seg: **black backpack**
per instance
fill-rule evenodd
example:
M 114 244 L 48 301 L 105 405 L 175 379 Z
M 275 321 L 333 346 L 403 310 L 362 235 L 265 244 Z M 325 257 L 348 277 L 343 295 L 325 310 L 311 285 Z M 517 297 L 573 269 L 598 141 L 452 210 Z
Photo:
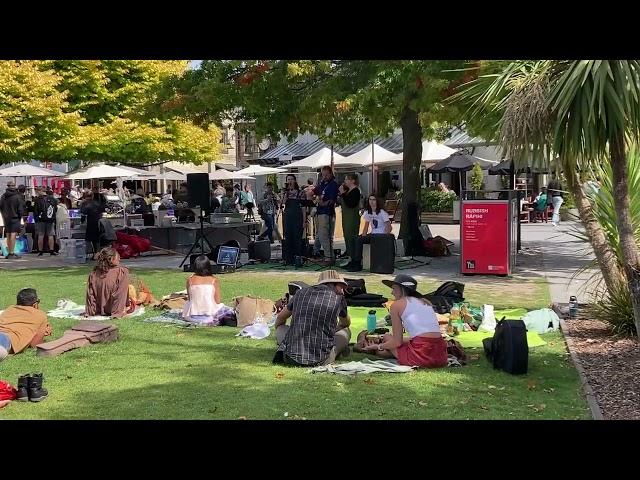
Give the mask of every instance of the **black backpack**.
M 483 339 L 483 347 L 488 360 L 493 364 L 494 369 L 501 369 L 508 373 L 516 375 L 521 374 L 526 374 L 528 370 L 528 344 L 526 335 L 527 331 L 525 324 L 522 320 L 506 320 L 504 316 L 497 324 L 495 330 L 493 337 Z
M 38 219 L 41 221 L 51 223 L 55 221 L 57 208 L 57 203 L 53 197 L 49 195 L 47 195 L 38 199 L 39 206 Z
M 436 291 L 424 295 L 423 297 L 432 303 L 434 309 L 437 313 L 444 314 L 449 313 L 454 304 L 463 302 L 464 298 L 463 294 L 464 290 L 464 284 L 458 282 L 448 281 L 442 284 Z

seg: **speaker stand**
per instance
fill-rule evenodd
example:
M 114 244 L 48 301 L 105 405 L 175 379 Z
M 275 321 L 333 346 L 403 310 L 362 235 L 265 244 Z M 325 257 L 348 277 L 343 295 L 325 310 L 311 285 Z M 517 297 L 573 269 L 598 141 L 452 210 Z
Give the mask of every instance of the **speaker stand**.
M 214 248 L 204 234 L 204 218 L 203 213 L 201 210 L 200 219 L 200 227 L 196 234 L 196 238 L 192 246 L 181 262 L 178 268 L 182 268 L 182 267 L 186 261 L 191 255 L 200 241 L 199 247 L 202 254 L 205 254 L 204 245 L 205 241 L 209 247 L 211 252 L 213 252 Z

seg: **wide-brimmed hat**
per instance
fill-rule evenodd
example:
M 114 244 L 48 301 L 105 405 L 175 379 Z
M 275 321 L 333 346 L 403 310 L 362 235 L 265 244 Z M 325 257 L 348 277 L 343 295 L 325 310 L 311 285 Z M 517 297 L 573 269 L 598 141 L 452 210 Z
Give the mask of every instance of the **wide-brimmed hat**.
M 333 270 L 324 270 L 320 275 L 318 280 L 318 284 L 333 283 L 339 283 L 343 284 L 347 287 L 347 283 L 341 275 L 337 271 Z
M 423 297 L 417 290 L 417 281 L 412 277 L 408 275 L 403 274 L 399 274 L 392 280 L 382 280 L 382 283 L 389 287 L 393 287 L 393 285 L 398 285 L 405 288 L 408 294 L 408 295 L 416 297 Z

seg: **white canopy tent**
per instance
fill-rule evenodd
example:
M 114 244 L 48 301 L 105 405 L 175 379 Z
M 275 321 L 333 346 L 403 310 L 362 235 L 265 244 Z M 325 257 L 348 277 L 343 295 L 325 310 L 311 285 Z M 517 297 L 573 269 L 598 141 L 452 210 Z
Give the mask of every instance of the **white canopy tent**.
M 353 165 L 364 166 L 369 167 L 373 164 L 377 164 L 394 156 L 395 154 L 374 143 L 365 147 L 361 150 L 345 158 L 340 163 L 334 162 L 334 166 Z
M 240 174 L 241 175 L 255 176 L 266 175 L 283 172 L 286 171 L 282 168 L 265 167 L 258 165 L 251 165 L 234 173 L 234 175 Z
M 323 147 L 322 149 L 307 157 L 289 164 L 284 167 L 288 169 L 293 168 L 306 168 L 315 170 L 327 166 L 331 166 L 331 148 Z M 333 155 L 334 161 L 334 166 L 337 166 L 338 162 L 343 162 L 346 157 L 340 155 L 334 151 Z
M 252 180 L 254 177 L 246 175 L 241 174 L 238 172 L 231 172 L 221 169 L 215 171 L 208 174 L 210 180 L 233 180 L 248 179 Z
M 64 178 L 72 180 L 77 180 L 114 178 L 118 178 L 122 179 L 132 177 L 140 177 L 142 178 L 154 175 L 152 173 L 147 171 L 119 165 L 115 166 L 108 165 L 103 163 L 92 164 L 76 170 L 66 175 Z
M 422 156 L 421 161 L 424 163 L 433 163 L 447 158 L 457 151 L 456 150 L 443 144 L 427 140 L 422 143 Z M 382 160 L 375 159 L 375 163 L 379 165 L 392 165 L 396 164 L 401 165 L 403 161 L 403 153 L 401 152 L 392 156 Z

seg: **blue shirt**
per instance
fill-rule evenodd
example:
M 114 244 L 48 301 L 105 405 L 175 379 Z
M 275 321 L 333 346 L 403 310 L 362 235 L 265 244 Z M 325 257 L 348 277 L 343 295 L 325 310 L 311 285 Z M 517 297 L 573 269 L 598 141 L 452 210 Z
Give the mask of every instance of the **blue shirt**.
M 321 201 L 331 200 L 328 206 L 317 206 L 317 215 L 327 214 L 328 215 L 335 215 L 335 204 L 338 198 L 339 188 L 337 182 L 333 179 L 326 181 L 322 181 L 315 190 L 316 195 L 322 196 Z

